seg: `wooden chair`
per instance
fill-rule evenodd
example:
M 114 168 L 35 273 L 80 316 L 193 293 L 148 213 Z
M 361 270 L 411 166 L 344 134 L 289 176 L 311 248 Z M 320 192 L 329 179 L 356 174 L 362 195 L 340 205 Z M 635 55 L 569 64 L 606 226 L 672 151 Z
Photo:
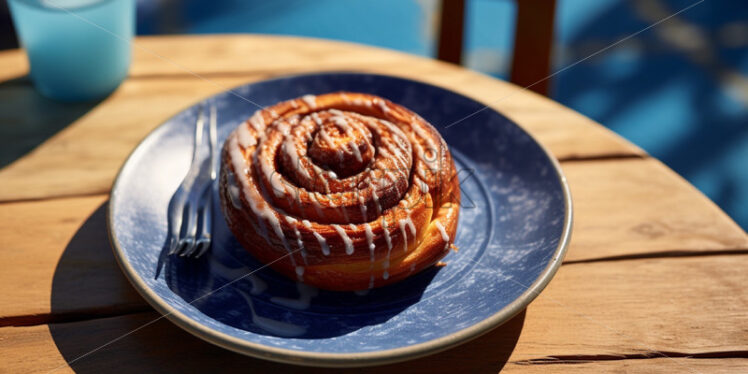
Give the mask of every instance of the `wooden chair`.
M 555 0 L 517 0 L 517 15 L 514 48 L 510 78 L 511 82 L 546 96 L 549 86 L 549 79 L 544 79 L 550 75 L 550 61 L 553 38 L 555 7 Z M 441 20 L 438 44 L 438 59 L 457 64 L 461 64 L 462 56 L 465 13 L 465 0 L 441 0 Z

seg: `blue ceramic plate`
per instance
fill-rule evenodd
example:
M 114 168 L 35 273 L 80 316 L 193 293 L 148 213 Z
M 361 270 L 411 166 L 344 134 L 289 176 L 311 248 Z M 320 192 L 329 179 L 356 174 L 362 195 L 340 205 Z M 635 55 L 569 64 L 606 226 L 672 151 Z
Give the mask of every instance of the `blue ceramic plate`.
M 447 267 L 429 269 L 400 283 L 364 293 L 319 291 L 297 284 L 266 267 L 238 281 L 233 281 L 262 266 L 249 254 L 243 250 L 227 228 L 219 209 L 215 212 L 214 246 L 210 253 L 195 261 L 162 255 L 167 236 L 167 205 L 189 167 L 195 123 L 199 105 L 186 109 L 153 131 L 134 151 L 121 170 L 114 185 L 109 206 L 109 230 L 116 257 L 128 278 L 147 301 L 179 326 L 200 338 L 234 351 L 275 361 L 318 366 L 367 366 L 410 359 L 439 351 L 476 337 L 505 322 L 521 310 L 545 287 L 559 266 L 569 240 L 572 218 L 570 192 L 557 162 L 533 138 L 509 119 L 473 100 L 439 87 L 395 77 L 352 73 L 327 73 L 287 77 L 249 84 L 212 97 L 218 105 L 219 142 L 258 108 L 237 97 L 246 97 L 263 106 L 307 94 L 319 94 L 343 90 L 369 93 L 385 97 L 420 114 L 438 129 L 449 145 L 459 171 L 462 195 L 460 218 L 455 244 L 461 249 L 446 256 Z M 473 113 L 476 113 L 455 126 L 445 127 Z

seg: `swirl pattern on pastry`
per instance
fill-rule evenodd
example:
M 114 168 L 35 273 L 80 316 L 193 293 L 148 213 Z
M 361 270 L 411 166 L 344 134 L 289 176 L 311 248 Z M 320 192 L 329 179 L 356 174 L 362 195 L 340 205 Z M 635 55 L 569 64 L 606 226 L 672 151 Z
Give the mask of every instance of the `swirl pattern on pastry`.
M 222 156 L 220 187 L 221 205 L 230 228 L 241 244 L 257 258 L 287 276 L 321 288 L 335 290 L 361 290 L 397 282 L 434 264 L 447 254 L 453 242 L 459 214 L 459 185 L 454 164 L 446 144 L 435 129 L 418 115 L 401 106 L 376 96 L 358 93 L 341 92 L 316 96 L 308 95 L 260 110 L 234 130 L 225 143 Z

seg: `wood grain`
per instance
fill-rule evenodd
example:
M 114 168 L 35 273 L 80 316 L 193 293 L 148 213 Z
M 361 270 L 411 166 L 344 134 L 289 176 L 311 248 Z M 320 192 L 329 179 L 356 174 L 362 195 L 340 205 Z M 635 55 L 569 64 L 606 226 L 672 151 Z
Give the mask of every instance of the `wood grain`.
M 0 261 L 6 271 L 0 272 L 0 324 L 24 324 L 71 318 L 83 314 L 104 314 L 129 311 L 145 305 L 132 290 L 114 262 L 106 235 L 105 214 L 106 195 L 2 204 L 0 210 L 0 239 L 3 243 L 0 252 Z M 748 249 L 748 238 L 740 228 L 706 198 L 658 162 L 651 159 L 630 159 L 622 161 L 565 163 L 564 167 L 571 185 L 575 209 L 575 229 L 566 262 L 574 262 L 657 254 L 666 256 L 677 250 L 682 255 Z M 699 214 L 690 213 L 698 208 Z
M 718 357 L 748 357 L 748 318 L 743 311 L 748 307 L 748 292 L 741 283 L 748 256 L 711 256 L 704 258 L 647 259 L 564 266 L 549 287 L 526 311 L 499 328 L 467 344 L 421 359 L 374 369 L 369 371 L 431 372 L 435 371 L 496 372 L 508 361 L 504 371 L 556 372 L 572 368 L 592 372 L 618 372 L 625 369 L 640 372 L 662 368 L 683 372 L 745 367 L 746 360 L 709 360 Z M 300 370 L 296 368 L 238 356 L 193 338 L 166 320 L 161 319 L 72 364 L 77 373 L 98 372 L 104 369 L 127 372 L 149 371 L 155 368 L 165 372 L 192 370 L 204 371 L 219 367 L 222 371 L 249 370 L 256 372 Z M 0 328 L 1 366 L 15 372 L 53 369 L 158 318 L 155 312 L 86 321 L 37 326 Z M 35 352 L 36 360 L 28 360 L 29 352 Z
M 650 159 L 644 160 L 628 159 L 563 163 L 562 167 L 570 185 L 575 215 L 572 245 L 565 258 L 566 262 L 585 261 L 631 256 L 690 254 L 706 251 L 733 250 L 748 250 L 748 235 L 710 200 L 675 173 L 657 160 Z
M 85 198 L 59 199 L 42 202 L 6 204 L 0 208 L 0 261 L 3 265 L 0 274 L 0 325 L 45 323 L 50 321 L 86 318 L 102 315 L 119 314 L 148 308 L 126 280 L 117 265 L 108 242 L 105 213 L 106 195 Z
M 41 131 L 49 139 L 24 156 L 0 171 L 0 201 L 26 200 L 107 192 L 116 172 L 132 149 L 151 130 L 182 109 L 203 98 L 241 84 L 288 73 L 327 70 L 352 70 L 383 73 L 421 80 L 448 88 L 490 105 L 514 120 L 534 135 L 560 159 L 609 157 L 614 155 L 643 156 L 644 152 L 589 119 L 550 100 L 507 83 L 448 64 L 391 51 L 337 42 L 304 40 L 298 38 L 238 36 L 220 37 L 196 37 L 145 38 L 137 41 L 159 56 L 169 56 L 168 61 L 140 49 L 136 52 L 131 75 L 114 94 L 91 108 L 72 107 L 69 113 L 60 113 L 60 108 L 37 94 L 26 80 L 0 85 L 0 109 L 9 114 L 3 120 L 27 138 L 35 136 L 27 132 L 41 121 L 59 125 L 62 117 L 66 123 L 60 131 Z M 0 66 L 15 66 L 19 53 L 1 53 Z M 198 73 L 202 78 L 191 75 L 187 71 Z M 16 67 L 17 75 L 26 71 Z M 18 145 L 11 143 L 2 146 L 13 147 Z M 449 125 L 435 123 L 436 127 Z

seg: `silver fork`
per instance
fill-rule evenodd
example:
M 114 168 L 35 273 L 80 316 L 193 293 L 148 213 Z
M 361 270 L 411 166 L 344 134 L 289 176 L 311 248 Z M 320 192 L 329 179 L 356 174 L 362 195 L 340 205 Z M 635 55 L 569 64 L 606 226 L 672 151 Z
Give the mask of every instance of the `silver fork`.
M 217 115 L 215 106 L 213 103 L 210 108 L 209 141 L 210 158 L 206 160 L 200 161 L 200 150 L 202 146 L 204 131 L 204 106 L 200 108 L 195 130 L 195 138 L 192 161 L 190 169 L 173 197 L 169 209 L 170 235 L 171 235 L 169 255 L 176 254 L 183 256 L 198 258 L 208 251 L 211 245 L 213 194 L 216 177 L 216 148 L 217 138 L 216 129 Z M 187 223 L 182 224 L 185 218 Z M 206 168 L 206 162 L 210 162 Z

